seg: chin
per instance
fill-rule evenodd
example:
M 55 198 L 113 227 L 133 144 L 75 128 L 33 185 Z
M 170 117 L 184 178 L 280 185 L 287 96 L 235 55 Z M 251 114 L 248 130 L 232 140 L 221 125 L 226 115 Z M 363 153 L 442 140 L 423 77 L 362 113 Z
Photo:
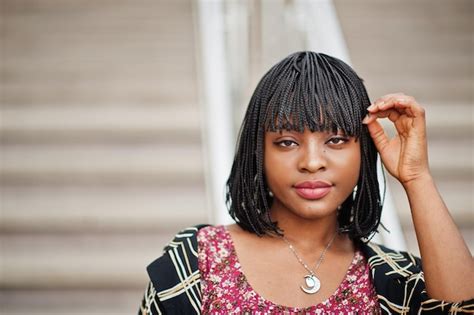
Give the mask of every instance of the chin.
M 331 210 L 327 210 L 327 208 L 323 209 L 322 209 L 318 207 L 306 206 L 305 210 L 299 211 L 294 212 L 301 217 L 308 220 L 315 220 L 327 217 L 332 215 L 336 213 L 337 212 Z

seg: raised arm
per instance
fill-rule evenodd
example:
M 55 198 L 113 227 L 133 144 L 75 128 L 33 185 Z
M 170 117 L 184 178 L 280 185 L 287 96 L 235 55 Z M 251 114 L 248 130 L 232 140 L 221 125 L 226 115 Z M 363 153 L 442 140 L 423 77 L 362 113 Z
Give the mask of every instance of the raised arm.
M 425 115 L 424 109 L 419 105 L 413 97 L 400 93 L 384 95 L 368 108 L 369 114 L 364 120 L 379 152 L 383 163 L 388 172 L 400 181 L 406 191 L 409 201 L 422 261 L 427 293 L 431 298 L 453 302 L 474 298 L 474 260 L 460 232 L 454 222 L 436 187 L 429 168 L 428 161 Z M 388 118 L 395 126 L 398 135 L 390 139 L 386 134 L 383 128 L 377 120 L 379 118 Z

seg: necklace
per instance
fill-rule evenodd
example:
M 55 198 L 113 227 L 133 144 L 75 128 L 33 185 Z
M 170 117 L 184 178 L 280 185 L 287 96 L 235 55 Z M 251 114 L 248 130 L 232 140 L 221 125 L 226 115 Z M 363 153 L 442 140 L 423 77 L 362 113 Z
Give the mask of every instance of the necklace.
M 324 256 L 327 251 L 331 246 L 337 234 L 337 231 L 328 243 L 318 259 L 315 269 L 313 270 L 303 261 L 296 251 L 293 246 L 285 236 L 282 236 L 284 241 L 285 241 L 294 255 L 298 260 L 301 265 L 310 273 L 304 276 L 306 287 L 300 286 L 302 291 L 308 294 L 313 294 L 317 293 L 320 289 L 321 283 L 318 277 L 316 277 L 315 272 L 320 266 L 324 258 Z

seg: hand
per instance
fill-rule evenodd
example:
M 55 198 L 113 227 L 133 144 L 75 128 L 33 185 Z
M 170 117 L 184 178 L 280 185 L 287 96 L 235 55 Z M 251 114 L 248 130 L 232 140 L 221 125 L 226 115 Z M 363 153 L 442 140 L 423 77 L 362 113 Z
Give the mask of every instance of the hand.
M 364 118 L 363 123 L 367 124 L 369 132 L 381 157 L 383 164 L 390 174 L 399 180 L 403 186 L 414 180 L 425 177 L 430 175 L 428 162 L 425 111 L 416 101 L 413 97 L 400 93 L 384 95 L 373 103 L 368 109 L 369 114 Z M 398 134 L 391 139 L 387 136 L 381 124 L 376 120 L 380 118 L 388 118 L 394 125 Z

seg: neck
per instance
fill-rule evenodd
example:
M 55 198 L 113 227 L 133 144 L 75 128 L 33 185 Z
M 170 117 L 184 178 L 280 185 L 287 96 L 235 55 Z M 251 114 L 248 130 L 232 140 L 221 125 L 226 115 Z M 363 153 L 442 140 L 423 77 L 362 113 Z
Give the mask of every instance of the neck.
M 308 251 L 312 252 L 316 249 L 325 248 L 337 231 L 337 213 L 335 212 L 329 216 L 313 219 L 308 219 L 299 217 L 288 211 L 280 211 L 277 209 L 272 209 L 271 214 L 272 219 L 278 222 L 278 226 L 282 229 L 285 237 L 294 245 L 303 251 Z M 336 244 L 337 239 L 346 238 L 343 236 L 336 236 L 335 242 Z

